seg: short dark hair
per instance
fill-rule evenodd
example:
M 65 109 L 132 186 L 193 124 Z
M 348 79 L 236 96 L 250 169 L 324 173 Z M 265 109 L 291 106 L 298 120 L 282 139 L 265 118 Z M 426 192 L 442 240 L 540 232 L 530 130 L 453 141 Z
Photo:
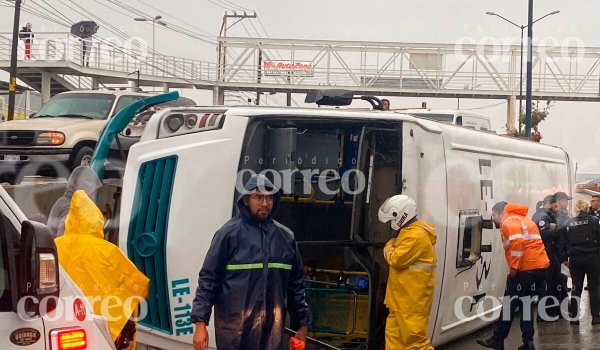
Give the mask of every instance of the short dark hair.
M 590 196 L 593 198 L 600 198 L 600 194 L 596 194 L 594 195 Z
M 556 203 L 557 201 L 556 197 L 553 195 L 546 195 L 548 196 L 544 197 L 543 202 L 546 203 Z
M 492 207 L 492 211 L 495 212 L 500 213 L 504 212 L 505 207 L 508 203 L 504 201 L 501 201 L 497 203 Z
M 390 102 L 389 99 L 384 99 L 386 98 L 380 100 L 383 102 L 388 102 L 389 103 Z

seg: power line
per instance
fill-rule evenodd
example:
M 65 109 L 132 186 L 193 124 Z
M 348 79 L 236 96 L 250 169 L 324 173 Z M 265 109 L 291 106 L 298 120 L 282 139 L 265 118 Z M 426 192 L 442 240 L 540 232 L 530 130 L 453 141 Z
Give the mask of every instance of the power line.
M 95 2 L 109 9 L 118 13 L 122 14 L 123 16 L 130 17 L 130 15 L 129 14 L 124 12 L 124 11 L 118 9 L 110 6 L 103 2 L 104 1 L 98 0 L 92 0 Z
M 199 40 L 216 46 L 216 41 L 212 40 L 212 38 L 208 36 L 200 34 L 195 33 L 177 25 L 169 23 L 169 25 L 165 26 L 166 29 L 182 34 L 194 39 Z M 149 20 L 154 20 L 154 17 L 144 12 L 135 9 L 116 0 L 107 0 L 112 4 L 116 6 L 137 16 L 141 16 Z M 121 10 L 117 12 L 122 13 Z
M 106 0 L 109 2 L 126 10 L 137 15 L 144 17 L 148 19 L 153 19 L 154 17 L 149 14 L 145 13 L 142 11 L 130 6 L 120 2 L 121 1 L 115 0 Z
M 163 13 L 169 17 L 183 24 L 200 31 L 204 32 L 207 36 L 211 37 L 215 37 L 216 35 L 196 26 L 177 17 L 170 14 L 163 10 L 153 6 L 150 4 L 142 0 L 136 0 L 136 1 L 157 11 Z
M 263 23 L 259 16 L 257 16 L 257 19 L 259 23 L 267 37 L 269 37 L 268 33 L 264 25 L 263 24 Z
M 51 5 L 45 0 L 40 0 L 44 3 L 59 17 L 66 21 L 68 23 L 74 23 L 72 20 L 63 13 L 58 10 Z M 33 3 L 35 3 L 35 0 L 29 0 Z M 37 4 L 38 6 L 42 7 L 41 5 Z
M 70 25 L 63 22 L 45 14 L 40 12 L 36 9 L 31 9 L 28 7 L 22 7 L 21 10 L 28 13 L 33 15 L 39 18 L 41 18 L 62 26 L 69 27 Z M 8 7 L 14 8 L 14 3 L 13 3 L 9 0 L 4 0 L 4 1 L 9 4 L 5 6 Z
M 106 28 L 111 32 L 124 39 L 128 39 L 129 37 L 128 35 L 119 29 L 113 26 L 108 22 L 88 11 L 82 6 L 76 3 L 71 0 L 71 3 L 86 13 L 81 12 L 72 7 L 63 0 L 56 0 L 58 1 L 73 11 L 84 17 L 91 16 L 89 17 L 96 20 L 101 24 L 105 25 Z
M 244 12 L 246 11 L 250 12 L 254 12 L 254 10 L 249 9 L 232 2 L 233 1 L 225 0 L 216 0 L 218 1 L 225 4 L 230 4 L 236 8 L 241 9 L 243 13 Z
M 237 12 L 238 11 L 234 11 L 236 10 L 229 7 L 223 6 L 223 5 L 216 2 L 212 0 L 206 0 L 210 3 L 212 3 L 212 4 L 222 8 L 226 10 L 231 11 Z

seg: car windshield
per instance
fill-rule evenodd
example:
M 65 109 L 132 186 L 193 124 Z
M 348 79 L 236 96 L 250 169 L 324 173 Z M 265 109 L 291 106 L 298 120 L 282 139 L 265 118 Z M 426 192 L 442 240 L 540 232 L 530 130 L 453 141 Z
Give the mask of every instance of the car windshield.
M 54 97 L 36 113 L 33 117 L 59 117 L 97 119 L 106 119 L 114 102 L 115 96 L 111 94 L 100 94 L 78 93 L 76 94 L 66 94 L 58 95 Z
M 117 102 L 117 103 L 114 114 L 115 115 L 119 112 L 125 107 L 135 102 L 145 98 L 149 96 L 121 96 Z

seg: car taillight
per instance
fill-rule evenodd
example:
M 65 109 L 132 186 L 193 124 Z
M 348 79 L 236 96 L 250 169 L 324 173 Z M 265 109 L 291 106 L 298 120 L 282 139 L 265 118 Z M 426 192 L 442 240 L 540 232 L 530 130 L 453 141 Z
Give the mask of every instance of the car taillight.
M 56 329 L 51 331 L 50 334 L 52 350 L 82 350 L 87 349 L 87 342 L 86 331 L 81 328 L 69 328 L 65 329 Z

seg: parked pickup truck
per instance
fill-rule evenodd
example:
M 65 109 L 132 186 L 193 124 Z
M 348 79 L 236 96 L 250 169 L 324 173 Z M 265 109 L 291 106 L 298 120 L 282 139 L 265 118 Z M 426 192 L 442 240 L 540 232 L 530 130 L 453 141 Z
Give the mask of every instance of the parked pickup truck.
M 76 166 L 89 164 L 95 146 L 99 137 L 100 132 L 110 118 L 127 105 L 151 95 L 145 93 L 126 91 L 75 91 L 58 94 L 27 120 L 16 120 L 0 123 L 0 181 L 19 183 L 24 176 L 40 174 L 56 176 L 67 176 Z

